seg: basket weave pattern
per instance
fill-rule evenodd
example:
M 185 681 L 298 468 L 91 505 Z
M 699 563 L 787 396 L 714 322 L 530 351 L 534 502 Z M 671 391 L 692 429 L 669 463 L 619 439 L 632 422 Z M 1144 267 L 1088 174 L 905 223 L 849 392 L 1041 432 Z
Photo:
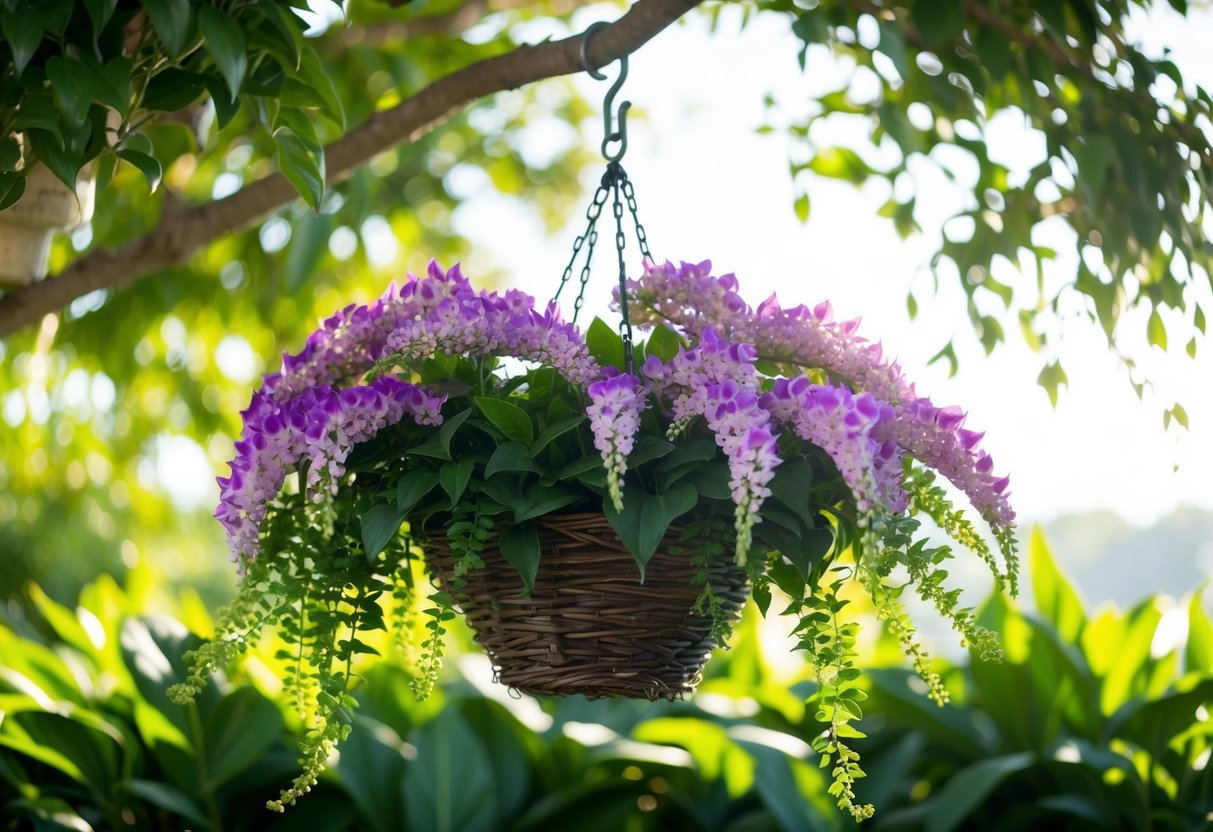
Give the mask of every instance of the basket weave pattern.
M 711 621 L 690 611 L 702 588 L 692 583 L 695 571 L 688 556 L 664 551 L 679 539 L 673 529 L 648 563 L 643 585 L 635 562 L 602 514 L 563 514 L 537 518 L 541 554 L 532 597 L 523 597 L 523 580 L 501 554 L 494 537 L 481 555 L 486 567 L 470 570 L 461 589 L 452 589 L 454 557 L 444 538 L 435 536 L 426 547 L 429 565 L 461 610 L 498 671 L 498 682 L 526 693 L 558 695 L 582 694 L 590 698 L 613 696 L 650 699 L 674 699 L 693 691 L 714 644 L 709 634 Z M 728 561 L 711 565 L 710 582 L 731 617 L 737 616 L 750 590 L 745 571 Z

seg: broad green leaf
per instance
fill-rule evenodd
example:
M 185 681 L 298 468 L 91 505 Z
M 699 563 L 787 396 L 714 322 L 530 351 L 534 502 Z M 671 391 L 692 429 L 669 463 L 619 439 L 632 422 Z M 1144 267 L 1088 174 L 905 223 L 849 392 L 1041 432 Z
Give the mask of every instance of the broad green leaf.
M 1166 329 L 1158 310 L 1157 305 L 1151 312 L 1147 324 L 1147 337 L 1148 341 L 1151 345 L 1156 346 L 1165 351 L 1167 347 L 1167 338 Z
M 284 726 L 280 711 L 275 705 L 251 687 L 242 687 L 225 696 L 205 721 L 205 734 L 206 771 L 210 781 L 202 787 L 211 790 L 258 765 L 268 749 L 282 738 Z
M 586 332 L 586 346 L 592 357 L 603 367 L 614 367 L 621 370 L 625 369 L 625 355 L 623 343 L 619 334 L 607 324 L 599 318 L 595 318 L 591 323 Z
M 847 148 L 823 148 L 817 152 L 805 167 L 823 177 L 845 180 L 857 185 L 863 183 L 873 171 L 856 152 Z M 807 195 L 804 207 L 806 220 L 808 215 Z
M 190 38 L 192 11 L 190 0 L 143 0 L 143 4 L 156 32 L 164 43 L 171 56 L 176 56 L 184 50 Z
M 95 79 L 96 83 L 95 92 L 97 99 L 115 110 L 124 117 L 129 113 L 132 95 L 131 76 L 134 65 L 132 58 L 121 56 L 109 61 L 96 69 Z
M 74 832 L 94 832 L 95 828 L 86 820 L 66 801 L 56 797 L 38 796 L 13 801 L 9 806 L 12 814 L 27 814 L 26 820 L 32 819 L 32 829 L 36 832 L 60 832 L 65 829 Z
M 408 738 L 417 749 L 417 756 L 410 764 L 403 785 L 408 828 L 438 832 L 490 832 L 498 828 L 497 796 L 494 791 L 495 783 L 483 745 L 471 731 L 456 709 L 447 707 L 436 718 Z
M 952 776 L 938 793 L 929 800 L 925 820 L 925 829 L 929 832 L 949 832 L 961 825 L 972 812 L 983 804 L 990 794 L 1009 777 L 1033 765 L 1037 756 L 1030 752 L 1020 752 L 982 760 L 971 765 Z
M 377 504 L 367 511 L 361 518 L 361 531 L 365 554 L 368 560 L 372 560 L 378 556 L 397 533 L 406 516 L 407 512 L 392 504 Z
M 663 361 L 668 361 L 674 358 L 683 344 L 683 340 L 675 332 L 665 325 L 659 325 L 654 328 L 645 345 L 646 355 L 655 356 Z
M 636 441 L 633 450 L 628 456 L 628 463 L 630 467 L 635 468 L 653 460 L 662 458 L 673 451 L 677 446 L 662 437 L 649 435 L 640 435 Z
M 816 478 L 812 463 L 806 459 L 793 459 L 778 466 L 769 486 L 773 496 L 796 513 L 805 526 L 812 528 L 817 524 L 816 513 L 810 497 L 810 490 Z
M 1136 606 L 1127 615 L 1123 634 L 1113 658 L 1112 664 L 1104 680 L 1101 695 L 1101 706 L 1106 714 L 1113 712 L 1135 695 L 1143 692 L 1145 675 L 1149 668 L 1151 647 L 1162 615 L 1156 600 L 1150 597 Z
M 28 586 L 29 597 L 40 614 L 54 631 L 57 638 L 87 656 L 95 655 L 97 649 L 77 615 L 48 596 L 38 584 L 31 582 Z
M 439 470 L 439 482 L 449 497 L 451 507 L 455 506 L 462 497 L 470 481 L 474 469 L 475 461 L 470 457 L 463 457 L 458 460 L 445 463 Z
M 1086 622 L 1086 616 L 1080 598 L 1072 585 L 1060 571 L 1049 549 L 1042 530 L 1037 525 L 1032 532 L 1029 544 L 1029 566 L 1035 603 L 1041 614 L 1052 623 L 1061 637 L 1071 643 L 1078 643 Z
M 540 557 L 540 547 L 537 529 L 533 522 L 528 521 L 506 527 L 499 535 L 499 544 L 502 555 L 519 573 L 525 585 L 525 595 L 529 596 L 533 593 L 534 584 Z
M 62 141 L 57 141 L 55 135 L 45 130 L 26 130 L 26 139 L 36 155 L 58 179 L 74 192 L 79 172 L 85 161 L 84 157 L 92 129 L 87 121 L 79 124 L 64 124 L 62 132 Z
M 143 107 L 149 110 L 172 112 L 186 108 L 199 98 L 206 90 L 205 75 L 173 67 L 169 67 L 155 74 L 149 81 L 142 100 Z
M 438 485 L 438 477 L 434 472 L 424 469 L 414 469 L 403 476 L 397 484 L 397 508 L 404 516 L 410 511 Z
M 104 799 L 118 779 L 121 771 L 124 739 L 119 731 L 97 716 L 84 712 L 49 713 L 36 710 L 29 710 L 21 713 L 9 713 L 0 732 L 0 747 L 6 747 L 53 767 Z
M 9 136 L 0 139 L 0 172 L 15 172 L 20 164 L 21 158 L 21 149 L 15 137 Z
M 197 825 L 199 829 L 208 830 L 212 827 L 203 810 L 191 797 L 168 783 L 141 779 L 128 779 L 121 784 L 121 788 L 143 801 L 172 813 Z
M 551 424 L 541 432 L 529 449 L 530 456 L 536 455 L 555 439 L 574 429 L 588 418 L 583 414 L 578 414 Z
M 531 485 L 527 490 L 525 495 L 512 506 L 514 510 L 514 522 L 518 523 L 548 514 L 582 499 L 582 495 L 548 487 L 537 483 Z
M 624 495 L 624 510 L 618 513 L 610 499 L 604 500 L 604 510 L 608 521 L 636 561 L 643 581 L 646 566 L 665 536 L 673 521 L 693 508 L 700 497 L 693 487 L 684 483 L 680 483 L 663 494 L 652 494 L 637 489 Z
M 28 94 L 22 99 L 20 108 L 12 122 L 13 129 L 23 131 L 38 129 L 50 133 L 59 147 L 62 147 L 63 141 L 59 118 L 59 113 L 54 100 L 51 95 L 43 93 Z
M 6 11 L 0 17 L 0 29 L 11 52 L 16 76 L 20 77 L 42 41 L 44 29 L 44 24 L 41 14 L 31 5 L 23 5 L 11 10 Z
M 1189 602 L 1188 635 L 1185 650 L 1185 671 L 1199 673 L 1205 675 L 1213 675 L 1213 625 L 1204 607 L 1203 599 L 1204 587 L 1201 590 L 1193 593 Z
M 340 746 L 341 759 L 338 771 L 342 784 L 342 790 L 357 807 L 364 819 L 358 826 L 371 832 L 394 832 L 399 829 L 405 810 L 403 784 L 406 778 L 405 744 L 396 731 L 405 730 L 372 719 L 363 713 L 356 713 L 352 733 Z M 403 680 L 388 680 L 380 677 L 369 686 L 373 695 L 375 687 L 390 688 L 394 685 L 381 685 L 385 681 L 393 681 L 406 688 Z M 341 828 L 340 827 L 301 826 L 299 832 L 315 828 Z M 307 804 L 303 803 L 298 808 L 307 810 Z M 379 720 L 384 718 L 382 714 L 376 713 Z
M 214 107 L 217 126 L 222 129 L 240 112 L 240 98 L 232 99 L 226 81 L 216 74 L 207 74 L 202 77 L 203 83 Z M 267 94 L 262 97 L 272 98 L 272 95 Z
M 328 251 L 329 238 L 333 229 L 333 216 L 329 214 L 313 214 L 305 213 L 294 222 L 291 242 L 288 247 L 284 268 L 287 290 L 292 294 L 300 290 L 314 275 L 321 260 Z
M 97 74 L 91 71 L 81 62 L 58 56 L 49 58 L 46 64 L 46 72 L 54 95 L 64 119 L 72 123 L 83 121 L 86 117 L 97 86 Z
M 597 469 L 602 469 L 603 463 L 601 458 L 597 456 L 584 456 L 576 459 L 565 465 L 556 475 L 558 480 L 572 479 Z
M 154 193 L 160 184 L 162 176 L 162 168 L 160 163 L 154 156 L 135 150 L 124 148 L 117 151 L 119 157 L 139 170 L 148 181 L 150 191 Z
M 468 418 L 472 414 L 473 410 L 469 408 L 453 416 L 445 418 L 438 431 L 431 439 L 417 446 L 408 449 L 407 453 L 433 457 L 448 461 L 452 459 L 450 447 L 454 437 L 460 427 Z
M 484 475 L 486 479 L 500 472 L 530 472 L 539 473 L 542 469 L 534 460 L 530 451 L 525 447 L 515 442 L 507 442 L 496 449 L 486 465 Z
M 929 0 L 929 2 L 917 2 L 911 7 L 910 18 L 922 37 L 927 47 L 944 40 L 952 40 L 960 37 L 964 29 L 964 15 L 960 0 Z
M 326 174 L 323 148 L 309 144 L 288 128 L 278 128 L 273 134 L 278 153 L 278 158 L 280 170 L 304 200 L 314 211 L 318 211 L 320 203 L 325 191 Z
M 319 109 L 336 124 L 343 133 L 346 125 L 344 109 L 340 98 L 334 86 L 330 72 L 315 52 L 310 46 L 305 46 L 300 54 L 299 73 L 306 84 L 318 97 L 322 103 Z
M 89 15 L 94 37 L 101 33 L 112 16 L 119 0 L 82 0 Z
M 17 202 L 24 194 L 27 184 L 27 178 L 23 175 L 12 172 L 2 172 L 0 176 L 0 210 L 4 210 Z
M 474 400 L 476 405 L 490 422 L 501 431 L 509 439 L 525 446 L 530 444 L 534 438 L 533 427 L 530 417 L 522 408 L 512 403 L 499 399 L 481 396 L 476 396 Z

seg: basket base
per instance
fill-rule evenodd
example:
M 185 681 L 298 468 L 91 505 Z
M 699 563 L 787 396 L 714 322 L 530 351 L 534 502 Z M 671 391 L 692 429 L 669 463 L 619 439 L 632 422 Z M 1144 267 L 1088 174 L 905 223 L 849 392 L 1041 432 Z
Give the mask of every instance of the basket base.
M 677 699 L 694 690 L 713 647 L 710 619 L 690 612 L 702 588 L 692 582 L 696 571 L 686 553 L 671 554 L 667 549 L 678 545 L 678 530 L 672 530 L 647 565 L 643 584 L 635 562 L 602 514 L 551 515 L 537 520 L 541 554 L 533 595 L 524 598 L 522 579 L 501 553 L 494 538 L 481 554 L 486 567 L 469 571 L 463 586 L 450 592 L 496 668 L 499 683 L 535 695 L 583 695 L 589 698 L 616 696 L 645 699 Z M 750 592 L 746 572 L 729 561 L 711 564 L 709 581 L 731 620 L 737 616 Z M 452 589 L 454 558 L 444 539 L 435 539 L 427 545 L 427 559 L 439 582 Z

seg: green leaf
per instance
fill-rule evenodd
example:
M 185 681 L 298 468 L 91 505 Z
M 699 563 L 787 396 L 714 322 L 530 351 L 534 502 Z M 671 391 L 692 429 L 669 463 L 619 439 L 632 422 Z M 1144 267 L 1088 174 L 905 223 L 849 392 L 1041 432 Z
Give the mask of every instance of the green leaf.
M 794 211 L 797 218 L 802 224 L 808 222 L 810 211 L 810 201 L 808 193 L 804 192 L 797 196 L 794 202 Z
M 198 23 L 206 48 L 226 82 L 230 93 L 230 99 L 234 101 L 238 96 L 248 70 L 247 40 L 241 25 L 229 15 L 214 5 L 204 4 L 198 8 Z
M 613 366 L 621 370 L 625 369 L 625 354 L 622 339 L 616 331 L 599 318 L 595 318 L 586 331 L 586 345 L 592 357 L 603 367 Z
M 131 76 L 134 65 L 132 58 L 121 56 L 109 61 L 95 69 L 95 94 L 98 100 L 112 108 L 124 117 L 129 113 L 132 95 Z
M 146 109 L 152 111 L 174 112 L 188 107 L 206 90 L 205 75 L 173 67 L 169 67 L 155 74 L 149 81 L 142 100 L 142 106 Z
M 28 130 L 25 135 L 30 147 L 51 172 L 74 193 L 78 174 L 84 163 L 84 156 L 88 140 L 91 134 L 91 127 L 88 121 L 80 124 L 68 126 L 68 132 L 64 133 L 62 145 L 56 141 L 54 135 L 44 130 Z
M 1030 752 L 1020 752 L 979 761 L 954 774 L 931 800 L 926 804 L 925 829 L 929 832 L 950 832 L 964 822 L 974 810 L 981 806 L 989 795 L 1005 780 L 1016 773 L 1029 767 L 1036 761 L 1036 755 Z
M 538 532 L 533 522 L 528 521 L 506 527 L 499 535 L 499 545 L 503 556 L 519 573 L 525 583 L 525 595 L 529 596 L 533 593 L 534 583 L 540 556 L 540 548 Z
M 119 0 L 82 0 L 90 18 L 94 38 L 101 33 L 112 16 Z
M 463 495 L 470 481 L 474 469 L 475 461 L 470 457 L 463 457 L 456 461 L 448 462 L 439 469 L 439 482 L 450 498 L 450 504 L 453 508 Z
M 514 522 L 518 523 L 554 512 L 581 499 L 581 495 L 546 486 L 537 483 L 530 486 L 523 497 L 511 506 L 514 510 Z
M 25 819 L 33 822 L 29 828 L 36 832 L 60 832 L 65 829 L 74 832 L 95 832 L 94 827 L 90 824 L 66 801 L 56 797 L 39 796 L 12 801 L 9 806 L 13 812 L 28 815 Z
M 305 141 L 288 128 L 280 128 L 274 131 L 273 136 L 277 149 L 280 170 L 308 205 L 315 211 L 319 210 L 320 202 L 324 194 L 326 174 L 323 148 Z
M 901 79 L 906 80 L 910 79 L 911 65 L 907 55 L 904 31 L 898 23 L 885 20 L 879 20 L 880 38 L 879 49 L 889 58 Z
M 429 494 L 438 483 L 438 477 L 434 472 L 424 469 L 414 469 L 403 476 L 399 481 L 397 487 L 397 499 L 396 504 L 399 511 L 406 516 L 423 498 Z
M 123 789 L 141 800 L 165 810 L 195 824 L 203 830 L 212 828 L 203 811 L 188 795 L 167 783 L 138 779 L 124 780 L 121 785 Z
M 573 460 L 560 469 L 556 476 L 558 480 L 572 479 L 596 469 L 602 469 L 603 464 L 601 458 L 597 456 L 584 456 Z
M 529 449 L 529 455 L 535 456 L 554 440 L 577 427 L 588 418 L 583 414 L 578 414 L 553 423 L 541 432 Z
M 83 121 L 86 117 L 96 88 L 96 74 L 80 62 L 55 55 L 46 62 L 46 73 L 63 118 L 72 123 Z
M 24 175 L 12 172 L 2 172 L 0 176 L 0 210 L 4 210 L 17 202 L 24 193 L 28 182 Z
M 654 328 L 645 345 L 647 355 L 657 357 L 663 361 L 669 361 L 677 355 L 680 348 L 684 343 L 681 337 L 668 327 L 664 325 L 659 325 Z
M 656 459 L 663 458 L 674 450 L 676 446 L 662 437 L 649 435 L 642 435 L 637 440 L 633 450 L 628 456 L 628 465 L 634 468 Z
M 451 460 L 450 447 L 453 439 L 460 426 L 465 422 L 474 410 L 469 408 L 444 420 L 436 435 L 426 442 L 409 449 L 407 453 L 439 458 L 447 461 Z
M 376 504 L 361 517 L 361 531 L 364 549 L 368 562 L 379 555 L 398 531 L 406 516 L 406 512 L 391 504 Z
M 636 561 L 643 581 L 646 565 L 664 538 L 670 526 L 675 519 L 689 511 L 697 504 L 699 496 L 694 487 L 685 483 L 680 483 L 663 494 L 652 494 L 635 489 L 625 495 L 623 512 L 617 512 L 610 500 L 604 500 L 604 510 L 608 521 Z
M 486 466 L 484 474 L 486 479 L 500 472 L 530 472 L 539 473 L 543 471 L 533 458 L 531 452 L 525 447 L 515 442 L 507 442 L 496 449 L 490 458 Z
M 41 15 L 31 5 L 25 4 L 14 9 L 6 11 L 0 17 L 0 29 L 11 50 L 16 77 L 20 77 L 42 41 L 44 29 L 44 22 Z
M 437 717 L 408 738 L 418 751 L 403 781 L 408 828 L 436 832 L 491 832 L 499 827 L 494 779 L 484 746 L 455 708 L 442 708 Z
M 320 110 L 329 118 L 336 123 L 340 130 L 344 132 L 346 126 L 344 108 L 332 80 L 332 75 L 312 48 L 308 46 L 303 49 L 300 55 L 299 73 L 305 83 L 316 95 L 321 103 Z
M 122 159 L 135 167 L 142 173 L 149 183 L 150 191 L 154 193 L 160 184 L 162 176 L 162 170 L 160 162 L 154 156 L 138 151 L 126 148 L 117 150 L 117 155 Z
M 1188 634 L 1184 655 L 1185 671 L 1189 673 L 1195 672 L 1204 675 L 1213 675 L 1213 626 L 1203 604 L 1204 587 L 1200 591 L 1194 592 L 1189 603 Z
M 975 37 L 976 54 L 980 56 L 981 65 L 988 73 L 990 78 L 997 82 L 1001 82 L 1005 79 L 1011 60 L 1010 41 L 1005 34 L 990 26 L 982 26 L 977 29 Z
M 1087 622 L 1083 606 L 1075 589 L 1060 571 L 1049 549 L 1042 530 L 1037 525 L 1032 532 L 1029 544 L 1029 571 L 1031 575 L 1034 601 L 1041 614 L 1052 623 L 1061 637 L 1067 642 L 1077 643 Z
M 242 687 L 225 696 L 205 721 L 205 735 L 206 770 L 210 781 L 200 785 L 209 792 L 227 781 L 260 765 L 265 752 L 283 736 L 284 725 L 281 713 L 275 705 L 251 687 Z
M 1038 377 L 1037 382 L 1040 386 L 1044 387 L 1049 397 L 1052 406 L 1056 407 L 1060 386 L 1068 384 L 1068 377 L 1059 362 L 1052 362 L 1043 369 Z
M 226 82 L 217 75 L 208 74 L 202 77 L 205 88 L 209 94 L 215 111 L 217 126 L 222 129 L 240 112 L 240 99 L 230 99 Z
M 189 0 L 143 0 L 143 4 L 156 32 L 164 43 L 170 55 L 175 56 L 181 53 L 186 47 L 190 37 L 192 7 Z
M 534 438 L 532 420 L 522 408 L 510 402 L 485 396 L 476 396 L 473 401 L 489 421 L 511 440 L 528 446 Z
M 1148 341 L 1151 345 L 1156 346 L 1165 351 L 1167 347 L 1167 336 L 1165 326 L 1160 315 L 1157 306 L 1151 312 L 1147 324 L 1147 337 Z
M 24 131 L 36 128 L 50 133 L 55 139 L 57 144 L 62 147 L 62 134 L 60 126 L 58 110 L 52 97 L 44 93 L 26 95 L 20 102 L 20 107 L 12 122 L 13 130 L 18 131 Z
M 845 148 L 823 148 L 815 154 L 804 167 L 823 177 L 841 179 L 857 185 L 866 181 L 872 170 L 855 151 Z M 808 215 L 807 195 L 804 208 L 806 220 Z

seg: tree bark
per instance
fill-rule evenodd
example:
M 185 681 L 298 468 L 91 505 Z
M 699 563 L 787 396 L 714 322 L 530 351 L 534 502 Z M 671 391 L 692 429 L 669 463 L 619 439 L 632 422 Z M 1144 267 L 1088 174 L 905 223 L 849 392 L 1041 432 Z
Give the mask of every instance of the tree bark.
M 73 300 L 96 290 L 129 284 L 160 268 L 178 263 L 211 240 L 244 227 L 297 198 L 295 190 L 279 172 L 254 182 L 227 197 L 198 205 L 168 204 L 157 229 L 114 250 L 93 250 L 65 268 L 58 276 L 22 288 L 0 298 L 0 337 L 7 336 L 66 306 Z M 443 122 L 448 116 L 480 97 L 583 70 L 580 54 L 582 35 L 561 40 L 521 46 L 509 53 L 473 64 L 440 79 L 394 107 L 375 114 L 325 149 L 329 183 L 341 181 L 381 151 L 413 140 Z M 618 20 L 598 32 L 589 45 L 588 57 L 593 67 L 601 67 L 631 53 L 697 5 L 701 0 L 640 0 Z

